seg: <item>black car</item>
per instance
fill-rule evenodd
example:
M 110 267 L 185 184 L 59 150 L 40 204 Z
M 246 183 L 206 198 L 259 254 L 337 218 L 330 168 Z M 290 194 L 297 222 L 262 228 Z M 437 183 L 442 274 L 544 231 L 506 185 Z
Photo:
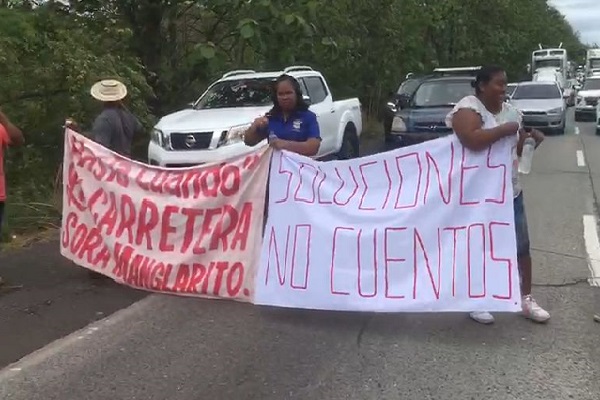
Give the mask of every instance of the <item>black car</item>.
M 386 142 L 392 139 L 390 135 L 393 118 L 398 110 L 407 106 L 412 96 L 420 84 L 426 77 L 418 77 L 411 74 L 408 74 L 405 80 L 400 85 L 396 93 L 390 93 L 390 99 L 384 108 L 383 123 Z
M 390 99 L 384 109 L 384 114 L 383 118 L 385 139 L 386 142 L 392 142 L 396 141 L 396 137 L 391 132 L 394 118 L 399 111 L 409 106 L 411 99 L 419 87 L 424 81 L 435 78 L 448 77 L 474 77 L 481 67 L 463 67 L 437 68 L 431 73 L 427 75 L 417 76 L 412 73 L 407 75 L 395 94 L 391 94 Z
M 467 74 L 455 76 L 436 76 L 423 79 L 404 108 L 397 110 L 394 114 L 387 139 L 389 147 L 399 147 L 418 143 L 450 134 L 452 130 L 445 125 L 445 117 L 463 97 L 474 94 L 473 82 L 475 77 Z

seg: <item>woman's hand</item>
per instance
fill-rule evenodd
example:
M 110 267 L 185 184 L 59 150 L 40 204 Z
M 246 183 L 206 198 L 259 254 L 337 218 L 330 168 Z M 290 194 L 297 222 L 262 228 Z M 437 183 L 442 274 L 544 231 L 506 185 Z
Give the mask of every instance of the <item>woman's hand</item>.
M 508 122 L 498 126 L 498 128 L 504 136 L 511 136 L 518 133 L 520 129 L 520 126 L 518 122 Z
M 530 130 L 529 132 L 524 129 L 520 129 L 519 132 L 519 146 L 522 147 L 526 139 L 530 137 L 534 139 L 536 144 L 535 146 L 536 148 L 542 143 L 545 138 L 545 136 L 541 131 L 534 129 Z
M 530 133 L 536 142 L 536 148 L 544 141 L 545 137 L 545 136 L 541 131 L 534 129 L 532 129 Z
M 274 137 L 276 138 L 271 138 L 269 141 L 269 145 L 273 148 L 277 150 L 284 150 L 286 142 L 281 139 Z
M 70 129 L 76 132 L 81 132 L 80 128 L 77 122 L 74 120 L 70 118 L 67 118 L 65 122 L 65 127 Z
M 268 118 L 263 116 L 255 119 L 252 124 L 252 127 L 255 129 L 260 129 L 264 128 L 268 126 Z
M 244 141 L 246 145 L 250 146 L 254 146 L 260 142 L 264 139 L 264 132 L 260 132 L 268 126 L 268 118 L 263 115 L 262 117 L 256 118 L 252 123 L 248 129 L 244 133 Z

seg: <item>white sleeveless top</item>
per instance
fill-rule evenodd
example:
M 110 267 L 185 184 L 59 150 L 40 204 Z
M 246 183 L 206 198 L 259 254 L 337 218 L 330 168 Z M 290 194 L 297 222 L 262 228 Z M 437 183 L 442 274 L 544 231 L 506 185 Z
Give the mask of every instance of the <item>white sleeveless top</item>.
M 445 124 L 452 129 L 452 117 L 458 110 L 466 108 L 475 111 L 481 116 L 483 124 L 483 129 L 491 129 L 507 122 L 518 122 L 520 127 L 522 127 L 522 114 L 513 106 L 505 102 L 503 104 L 502 111 L 497 114 L 492 114 L 475 95 L 471 95 L 465 97 L 458 102 L 450 113 L 446 117 Z M 519 179 L 518 170 L 518 165 L 517 144 L 518 136 L 515 134 L 512 152 L 512 178 L 513 194 L 515 198 L 521 193 L 522 189 Z

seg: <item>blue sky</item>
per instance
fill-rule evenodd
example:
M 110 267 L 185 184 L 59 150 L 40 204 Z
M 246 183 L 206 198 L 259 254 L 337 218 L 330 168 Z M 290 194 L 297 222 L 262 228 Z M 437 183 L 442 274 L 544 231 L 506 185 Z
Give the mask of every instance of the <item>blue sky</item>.
M 596 43 L 600 45 L 600 0 L 549 0 L 549 3 L 556 7 L 562 14 L 564 14 L 575 30 L 579 31 L 582 41 L 586 43 Z

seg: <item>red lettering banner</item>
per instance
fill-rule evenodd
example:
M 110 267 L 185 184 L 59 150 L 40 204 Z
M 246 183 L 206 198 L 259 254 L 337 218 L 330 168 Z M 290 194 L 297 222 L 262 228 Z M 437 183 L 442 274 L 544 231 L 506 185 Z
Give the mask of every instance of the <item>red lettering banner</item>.
M 63 219 L 61 233 L 61 252 L 63 256 L 84 267 L 110 277 L 116 281 L 136 288 L 179 295 L 252 301 L 254 293 L 254 278 L 260 252 L 266 187 L 271 151 L 263 148 L 247 155 L 220 163 L 180 169 L 166 169 L 142 164 L 125 158 L 68 129 L 65 134 L 63 184 Z

